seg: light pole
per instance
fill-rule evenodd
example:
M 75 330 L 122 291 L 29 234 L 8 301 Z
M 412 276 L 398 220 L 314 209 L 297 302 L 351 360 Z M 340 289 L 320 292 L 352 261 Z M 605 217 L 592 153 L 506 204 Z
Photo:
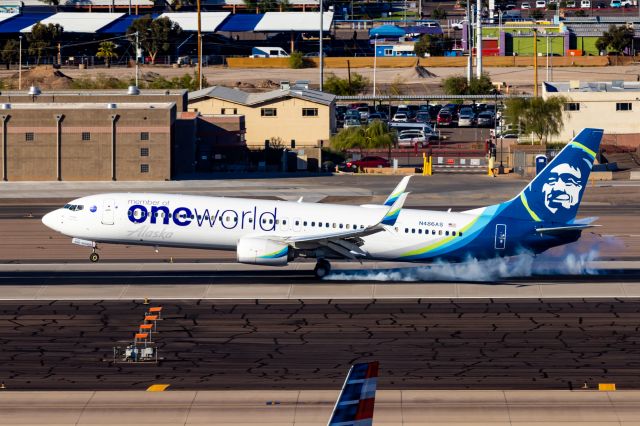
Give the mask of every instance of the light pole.
M 19 90 L 21 90 L 22 80 L 22 35 L 20 35 L 19 38 Z
M 319 65 L 320 71 L 319 80 L 319 89 L 322 93 L 323 89 L 323 85 L 324 63 L 323 40 L 323 0 L 319 0 L 319 16 L 320 20 L 319 37 Z
M 374 44 L 374 59 L 373 80 L 373 92 L 374 102 L 375 104 L 376 88 L 376 79 L 377 59 L 377 44 L 378 34 L 375 35 Z
M 135 36 L 135 81 L 136 87 L 139 87 L 139 35 L 138 31 L 136 31 Z
M 550 81 L 550 77 L 549 58 L 549 34 L 547 30 L 546 35 L 546 80 L 547 82 Z
M 197 74 L 199 89 L 202 90 L 202 44 L 201 21 L 201 1 L 197 0 L 197 39 L 198 47 L 197 45 L 198 61 Z
M 471 14 L 470 0 L 466 0 L 466 17 L 467 21 L 466 30 L 465 36 L 467 40 L 467 49 L 468 53 L 467 62 L 467 82 L 470 83 L 472 78 L 472 67 L 473 63 L 472 52 L 472 38 L 473 30 Z
M 475 46 L 476 46 L 476 78 L 479 79 L 482 77 L 482 0 L 477 0 L 477 4 L 476 17 L 477 21 L 476 26 L 476 38 L 477 38 Z

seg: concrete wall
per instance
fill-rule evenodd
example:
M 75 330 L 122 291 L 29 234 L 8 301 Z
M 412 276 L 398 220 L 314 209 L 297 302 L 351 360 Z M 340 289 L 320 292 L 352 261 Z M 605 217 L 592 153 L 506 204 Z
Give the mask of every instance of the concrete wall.
M 190 111 L 197 111 L 204 115 L 222 114 L 223 108 L 227 114 L 245 115 L 246 132 L 245 137 L 247 146 L 251 148 L 263 148 L 265 140 L 269 140 L 280 137 L 285 147 L 290 147 L 291 140 L 295 140 L 297 148 L 307 146 L 317 146 L 319 140 L 328 141 L 331 135 L 331 129 L 335 127 L 335 116 L 333 107 L 295 98 L 283 98 L 272 102 L 251 106 L 242 105 L 218 99 L 209 98 L 193 102 L 189 106 Z M 302 115 L 303 108 L 318 108 L 318 116 L 307 117 Z M 261 115 L 261 108 L 274 108 L 278 111 L 275 117 Z
M 175 105 L 165 108 L 131 108 L 108 109 L 100 105 L 85 104 L 76 109 L 61 109 L 49 106 L 41 108 L 32 105 L 23 110 L 14 104 L 14 108 L 0 111 L 0 117 L 5 121 L 6 133 L 0 126 L 0 138 L 6 142 L 6 180 L 112 180 L 112 151 L 113 123 L 112 116 L 117 115 L 115 122 L 116 171 L 115 180 L 161 180 L 170 179 L 170 158 L 171 130 L 176 114 Z M 146 164 L 150 167 L 147 173 L 141 173 L 141 164 Z M 149 140 L 141 140 L 141 132 L 149 132 Z M 141 148 L 148 148 L 149 156 L 141 156 Z M 84 131 L 90 134 L 90 140 L 82 140 Z M 33 134 L 33 141 L 27 141 L 27 133 Z M 0 150 L 0 159 L 4 151 Z

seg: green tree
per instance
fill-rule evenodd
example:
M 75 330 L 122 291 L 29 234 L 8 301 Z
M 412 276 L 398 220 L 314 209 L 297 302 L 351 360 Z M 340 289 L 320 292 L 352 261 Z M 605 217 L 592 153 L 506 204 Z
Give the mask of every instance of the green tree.
M 438 7 L 437 7 L 431 12 L 431 17 L 436 20 L 443 20 L 447 19 L 447 13 L 445 9 Z
M 324 83 L 324 91 L 330 93 L 340 96 L 356 95 L 364 90 L 369 84 L 369 80 L 360 74 L 356 73 L 352 73 L 350 79 L 341 79 L 333 74 L 329 74 Z
M 612 53 L 618 55 L 623 54 L 632 44 L 634 36 L 634 30 L 631 28 L 623 25 L 619 26 L 611 25 L 608 31 L 605 31 L 601 37 L 596 40 L 596 48 L 611 54 Z
M 283 12 L 291 10 L 291 5 L 289 1 L 287 0 L 279 0 L 278 3 L 280 12 Z
M 350 149 L 358 149 L 361 151 L 367 149 L 374 149 L 389 148 L 393 146 L 395 142 L 395 136 L 394 132 L 390 131 L 387 125 L 379 120 L 375 120 L 368 125 L 343 129 L 331 138 L 330 142 L 333 149 L 340 151 L 344 151 Z
M 289 67 L 293 69 L 301 69 L 305 67 L 306 63 L 305 64 L 305 59 L 303 53 L 299 51 L 293 51 L 290 56 L 289 59 Z
M 8 39 L 5 44 L 0 55 L 2 60 L 6 64 L 6 68 L 9 69 L 10 64 L 13 62 L 17 62 L 19 58 L 19 41 L 12 39 Z
M 491 80 L 487 74 L 483 74 L 480 78 L 472 77 L 471 81 L 468 83 L 466 77 L 462 76 L 454 76 L 444 79 L 442 83 L 444 92 L 448 95 L 486 95 L 496 92 Z
M 108 69 L 111 63 L 111 59 L 117 59 L 118 55 L 116 52 L 116 46 L 114 42 L 108 41 L 104 41 L 99 44 L 98 52 L 97 50 L 96 56 L 105 60 L 105 64 Z
M 445 51 L 451 50 L 453 44 L 452 40 L 443 36 L 439 36 L 424 34 L 414 45 L 414 51 L 416 56 L 423 57 L 428 53 L 431 56 L 439 56 L 443 55 Z
M 531 9 L 529 12 L 529 17 L 532 19 L 536 20 L 540 20 L 544 18 L 544 11 L 541 9 L 535 8 L 537 9 Z
M 138 33 L 138 38 L 140 46 L 147 51 L 151 59 L 151 63 L 154 64 L 157 54 L 161 52 L 168 52 L 172 43 L 182 31 L 179 25 L 166 17 L 159 18 L 154 20 L 149 14 L 141 18 L 134 20 L 131 25 L 127 30 L 127 35 L 132 42 L 136 40 L 135 34 Z
M 555 96 L 545 100 L 541 97 L 529 98 L 512 98 L 507 100 L 505 112 L 505 120 L 510 124 L 519 128 L 522 133 L 535 135 L 539 143 L 548 140 L 549 136 L 558 135 L 564 126 L 562 114 L 564 105 L 568 100 L 560 96 Z
M 52 44 L 58 40 L 62 36 L 63 28 L 58 24 L 51 24 L 45 25 L 41 23 L 37 23 L 31 28 L 31 32 L 27 34 L 28 48 L 28 53 L 37 56 L 37 62 L 38 64 L 40 59 L 47 49 L 51 48 Z

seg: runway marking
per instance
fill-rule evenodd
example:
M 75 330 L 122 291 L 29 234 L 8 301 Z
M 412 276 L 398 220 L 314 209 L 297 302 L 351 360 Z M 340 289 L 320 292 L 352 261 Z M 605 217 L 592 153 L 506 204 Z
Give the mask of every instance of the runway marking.
M 170 385 L 171 384 L 154 384 L 150 386 L 149 386 L 146 391 L 149 392 L 161 392 L 166 390 Z

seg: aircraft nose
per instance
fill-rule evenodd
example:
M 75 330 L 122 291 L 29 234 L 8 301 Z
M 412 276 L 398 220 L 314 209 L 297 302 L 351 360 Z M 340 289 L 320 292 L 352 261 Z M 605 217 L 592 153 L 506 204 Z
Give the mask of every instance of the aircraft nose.
M 44 215 L 42 219 L 42 223 L 49 228 L 58 231 L 58 230 L 60 223 L 60 216 L 58 211 L 57 210 L 48 213 Z

